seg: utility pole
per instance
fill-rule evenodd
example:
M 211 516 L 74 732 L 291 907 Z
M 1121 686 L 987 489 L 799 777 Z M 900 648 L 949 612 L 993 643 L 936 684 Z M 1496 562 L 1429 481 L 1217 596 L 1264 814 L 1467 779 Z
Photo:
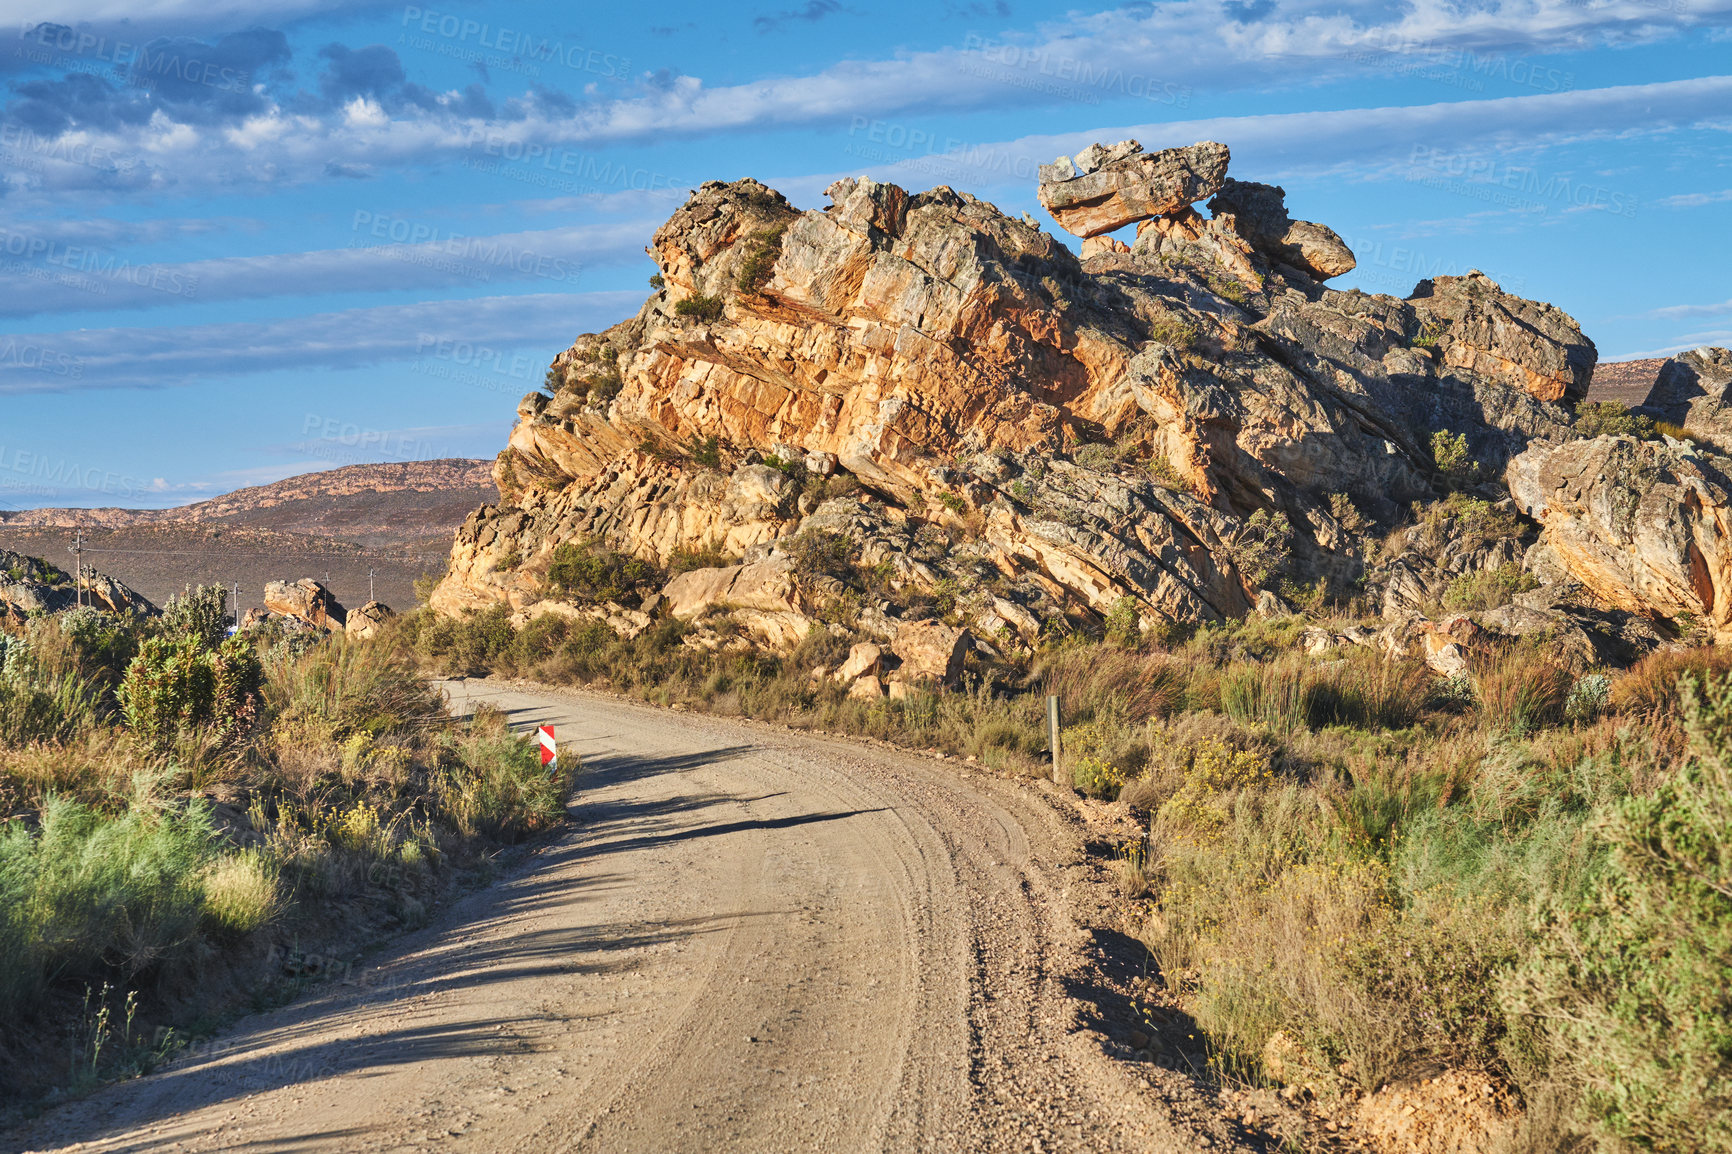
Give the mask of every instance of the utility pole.
M 374 580 L 377 570 L 370 568 L 368 573 L 369 583 L 369 602 L 376 600 L 374 588 Z
M 232 582 L 232 595 L 233 621 L 238 634 L 240 619 L 238 596 L 239 589 L 238 582 Z
M 75 595 L 77 607 L 82 608 L 84 604 L 82 585 L 83 578 L 82 555 L 82 532 L 80 527 L 76 532 L 74 545 L 72 549 L 75 556 Z

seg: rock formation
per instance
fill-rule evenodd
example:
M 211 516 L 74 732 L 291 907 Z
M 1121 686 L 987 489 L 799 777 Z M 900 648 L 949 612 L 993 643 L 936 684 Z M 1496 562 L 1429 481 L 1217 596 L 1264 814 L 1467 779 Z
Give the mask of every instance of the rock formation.
M 1079 237 L 1093 237 L 1145 219 L 1179 212 L 1219 191 L 1230 160 L 1228 147 L 1213 141 L 1144 155 L 1140 143 L 1130 139 L 1109 147 L 1094 144 L 1073 158 L 1061 157 L 1053 164 L 1040 166 L 1039 202 L 1066 229 Z
M 378 601 L 373 600 L 346 614 L 343 629 L 347 636 L 359 639 L 367 639 L 376 635 L 387 620 L 397 615 L 389 607 Z
M 1096 233 L 1127 213 L 1143 214 L 1135 244 L 1087 240 L 1082 260 L 1037 227 L 949 187 L 915 194 L 865 178 L 837 181 L 828 210 L 799 211 L 755 180 L 705 184 L 652 237 L 659 287 L 633 319 L 580 338 L 554 361 L 551 390 L 527 395 L 495 473 L 501 497 L 461 526 L 432 608 L 451 615 L 504 604 L 518 624 L 548 611 L 595 618 L 634 635 L 663 613 L 690 625 L 687 644 L 792 648 L 814 628 L 847 634 L 855 645 L 846 680 L 863 695 L 904 693 L 918 679 L 953 680 L 973 653 L 998 653 L 1127 610 L 1144 625 L 1284 611 L 1305 589 L 1364 596 L 1391 619 L 1388 645 L 1451 667 L 1469 635 L 1456 625 L 1419 625 L 1459 582 L 1531 570 L 1519 599 L 1474 625 L 1514 636 L 1543 630 L 1599 654 L 1659 639 L 1641 620 L 1695 614 L 1721 628 L 1732 622 L 1732 573 L 1721 554 L 1728 490 L 1706 446 L 1578 438 L 1571 421 L 1595 366 L 1595 347 L 1560 309 L 1509 295 L 1480 273 L 1422 281 L 1406 299 L 1324 287 L 1353 259 L 1329 229 L 1289 218 L 1282 189 L 1225 179 L 1226 148 L 1213 144 L 1149 155 L 1128 141 L 1043 169 L 1042 200 L 1073 232 Z M 656 596 L 585 606 L 556 595 L 547 572 L 561 546 L 615 552 L 679 570 Z M 1673 397 L 1700 424 L 1727 389 L 1726 354 L 1708 349 L 1672 362 Z M 1401 534 L 1412 507 L 1454 491 L 1460 501 Z M 1370 644 L 1321 633 L 1316 645 Z M 1211 218 L 1190 206 L 1215 192 Z
M 265 584 L 263 596 L 264 607 L 272 613 L 297 619 L 329 632 L 343 632 L 346 618 L 345 610 L 322 584 L 309 577 L 294 582 L 274 581 Z
M 1607 436 L 1552 445 L 1535 445 L 1513 461 L 1509 473 L 1510 490 L 1525 512 L 1544 527 L 1539 545 L 1550 554 L 1548 560 L 1604 603 L 1626 611 L 1668 618 L 1698 618 L 1716 640 L 1732 640 L 1732 486 L 1726 458 L 1715 459 L 1679 441 L 1643 442 L 1631 438 Z
M 1659 420 L 1703 434 L 1732 449 L 1732 352 L 1722 348 L 1703 347 L 1668 359 L 1660 366 L 1654 384 L 1640 410 Z
M 76 607 L 82 590 L 84 603 L 106 612 L 152 614 L 157 610 L 148 600 L 118 581 L 87 567 L 77 578 L 42 559 L 0 549 L 0 621 L 22 621 L 29 613 L 53 613 Z
M 1278 186 L 1226 179 L 1208 206 L 1216 218 L 1229 213 L 1235 222 L 1232 227 L 1258 250 L 1319 281 L 1342 275 L 1356 267 L 1356 261 L 1351 251 L 1335 232 L 1323 225 L 1291 219 L 1285 207 L 1285 190 Z

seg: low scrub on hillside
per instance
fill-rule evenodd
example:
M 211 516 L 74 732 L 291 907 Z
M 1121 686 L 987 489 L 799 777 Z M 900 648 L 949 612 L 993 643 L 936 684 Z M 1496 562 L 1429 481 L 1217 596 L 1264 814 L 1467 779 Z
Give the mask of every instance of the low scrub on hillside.
M 221 989 L 231 998 L 282 978 L 270 948 L 319 944 L 349 952 L 391 927 L 418 922 L 453 870 L 482 865 L 490 847 L 522 839 L 563 819 L 565 782 L 543 773 L 536 750 L 494 713 L 456 723 L 417 671 L 389 648 L 275 628 L 226 638 L 220 588 L 192 591 L 155 620 L 82 610 L 31 618 L 20 631 L 0 634 L 0 1038 L 0 1082 L 23 1094 L 66 1079 L 66 1066 L 28 1042 L 95 1016 L 129 1019 L 129 1037 L 76 1056 L 74 1082 L 149 1065 L 174 1038 L 157 1027 L 222 1011 Z
M 1146 820 L 1146 837 L 1119 855 L 1128 893 L 1144 900 L 1131 920 L 1160 973 L 1159 1001 L 1197 1026 L 1202 1051 L 1175 1046 L 1166 1056 L 1223 1080 L 1289 1084 L 1327 1103 L 1449 1068 L 1485 1073 L 1531 1106 L 1519 1139 L 1529 1149 L 1689 1149 L 1720 1142 L 1732 1117 L 1726 990 L 1732 987 L 1732 889 L 1720 840 L 1732 819 L 1732 667 L 1720 649 L 1662 651 L 1625 672 L 1567 669 L 1543 643 L 1482 648 L 1454 679 L 1354 644 L 1315 657 L 1300 651 L 1306 622 L 1297 617 L 1143 633 L 1108 621 L 1096 638 L 1077 634 L 1003 660 L 970 654 L 962 686 L 867 702 L 813 669 L 835 669 L 850 641 L 822 625 L 786 657 L 743 643 L 708 647 L 726 628 L 698 632 L 665 616 L 632 640 L 599 623 L 544 616 L 517 632 L 501 610 L 457 621 L 413 614 L 394 635 L 432 671 L 506 674 L 613 688 L 648 700 L 880 738 L 976 759 L 1013 773 L 1048 774 L 1044 702 L 1050 692 L 1063 700 L 1062 769 L 1076 790 Z M 1495 510 L 1459 497 L 1448 514 L 1494 533 Z M 801 544 L 804 567 L 827 572 L 839 564 L 817 539 Z

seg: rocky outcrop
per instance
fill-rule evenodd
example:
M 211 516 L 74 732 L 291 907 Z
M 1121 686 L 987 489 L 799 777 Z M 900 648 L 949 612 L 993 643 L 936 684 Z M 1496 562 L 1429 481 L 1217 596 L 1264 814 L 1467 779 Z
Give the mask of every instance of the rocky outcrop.
M 1707 436 L 1727 447 L 1732 447 L 1732 351 L 1716 347 L 1701 347 L 1665 360 L 1659 367 L 1653 387 L 1647 395 L 1642 411 L 1657 419 Z
M 1484 274 L 1473 270 L 1463 277 L 1442 277 L 1421 281 L 1409 298 L 1446 365 L 1467 370 L 1524 390 L 1542 401 L 1576 402 L 1585 397 L 1598 355 L 1592 342 L 1582 335 L 1574 320 L 1554 306 L 1507 296 Z
M 1230 214 L 1232 227 L 1257 250 L 1319 281 L 1345 274 L 1357 266 L 1355 256 L 1337 234 L 1326 226 L 1306 221 L 1294 221 L 1285 208 L 1285 190 L 1278 186 L 1227 179 L 1208 205 L 1217 218 Z
M 1147 221 L 1131 247 L 1092 244 L 1084 261 L 1037 228 L 949 187 L 914 193 L 864 178 L 833 184 L 829 209 L 799 212 L 758 182 L 706 183 L 652 238 L 662 284 L 633 319 L 580 339 L 554 362 L 550 391 L 527 395 L 494 473 L 502 499 L 475 512 L 455 535 L 450 571 L 430 600 L 436 612 L 459 613 L 503 603 L 522 613 L 549 601 L 547 570 L 559 545 L 586 540 L 662 565 L 698 550 L 732 560 L 671 579 L 664 609 L 687 622 L 728 615 L 758 643 L 791 648 L 821 619 L 893 647 L 904 624 L 943 619 L 1009 649 L 1101 617 L 1129 598 L 1140 620 L 1209 621 L 1242 614 L 1284 581 L 1383 595 L 1367 562 L 1367 540 L 1443 490 L 1432 435 L 1462 433 L 1488 484 L 1524 449 L 1572 437 L 1565 399 L 1594 348 L 1561 311 L 1511 296 L 1482 276 L 1424 281 L 1412 299 L 1334 291 L 1254 246 L 1225 213 L 1207 220 L 1183 203 Z M 1088 149 L 1077 179 L 1127 171 L 1165 155 Z M 1189 188 L 1220 184 L 1213 149 L 1182 150 Z M 844 541 L 847 571 L 812 564 L 803 542 Z
M 100 610 L 116 613 L 154 614 L 157 610 L 148 600 L 119 581 L 86 567 L 76 578 L 43 559 L 0 549 L 0 620 L 22 621 L 31 613 L 55 613 L 76 607 L 81 602 Z
M 974 640 L 968 630 L 950 627 L 936 621 L 919 621 L 904 624 L 898 630 L 893 650 L 901 662 L 898 671 L 901 680 L 912 682 L 933 681 L 955 685 L 963 672 L 965 657 Z
M 265 583 L 263 602 L 266 609 L 275 614 L 295 618 L 315 627 L 331 632 L 343 631 L 347 614 L 331 593 L 320 582 L 307 578 L 293 582 L 275 581 Z
M 740 625 L 762 642 L 777 648 L 790 648 L 807 635 L 814 621 L 804 613 L 804 601 L 796 584 L 793 563 L 784 557 L 750 564 L 694 570 L 678 575 L 668 582 L 662 594 L 668 614 L 688 622 L 716 610 L 728 611 Z
M 373 600 L 346 614 L 343 629 L 347 636 L 359 639 L 368 639 L 377 635 L 385 622 L 396 615 L 389 607 L 378 601 Z
M 1541 543 L 1572 578 L 1605 604 L 1630 612 L 1662 617 L 1699 619 L 1720 640 L 1732 640 L 1732 482 L 1724 471 L 1725 461 L 1707 456 L 1680 442 L 1648 442 L 1609 436 L 1531 448 L 1511 463 L 1508 484 L 1519 506 L 1542 525 Z
M 1144 155 L 1139 143 L 1131 139 L 1112 146 L 1092 145 L 1074 158 L 1060 157 L 1054 164 L 1040 166 L 1039 201 L 1062 227 L 1079 237 L 1094 237 L 1146 219 L 1179 212 L 1219 191 L 1231 157 L 1225 145 L 1210 141 Z

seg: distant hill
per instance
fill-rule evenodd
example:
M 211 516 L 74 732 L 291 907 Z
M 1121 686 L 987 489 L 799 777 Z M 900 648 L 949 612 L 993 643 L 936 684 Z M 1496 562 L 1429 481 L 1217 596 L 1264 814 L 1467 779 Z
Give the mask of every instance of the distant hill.
M 0 527 L 75 527 L 122 529 L 148 525 L 217 523 L 269 529 L 287 533 L 335 537 L 370 547 L 422 547 L 435 538 L 443 552 L 454 529 L 477 505 L 498 499 L 488 460 L 442 459 L 429 461 L 358 465 L 295 476 L 272 484 L 241 489 L 210 500 L 175 508 L 146 510 L 114 508 L 90 509 L 47 508 L 0 514 Z
M 1593 402 L 1615 401 L 1630 407 L 1641 406 L 1645 401 L 1666 358 L 1649 358 L 1619 362 L 1607 362 L 1596 365 L 1586 399 Z
M 413 582 L 422 572 L 442 572 L 455 528 L 479 505 L 498 501 L 489 461 L 447 459 L 431 461 L 347 466 L 244 489 L 192 505 L 162 510 L 57 508 L 0 513 L 0 547 L 44 558 L 70 570 L 72 530 L 83 529 L 87 562 L 125 582 L 158 604 L 190 583 L 241 584 L 241 606 L 260 604 L 264 581 L 312 577 L 327 582 L 345 606 L 367 601 L 369 584 L 380 599 L 401 610 L 414 606 Z

